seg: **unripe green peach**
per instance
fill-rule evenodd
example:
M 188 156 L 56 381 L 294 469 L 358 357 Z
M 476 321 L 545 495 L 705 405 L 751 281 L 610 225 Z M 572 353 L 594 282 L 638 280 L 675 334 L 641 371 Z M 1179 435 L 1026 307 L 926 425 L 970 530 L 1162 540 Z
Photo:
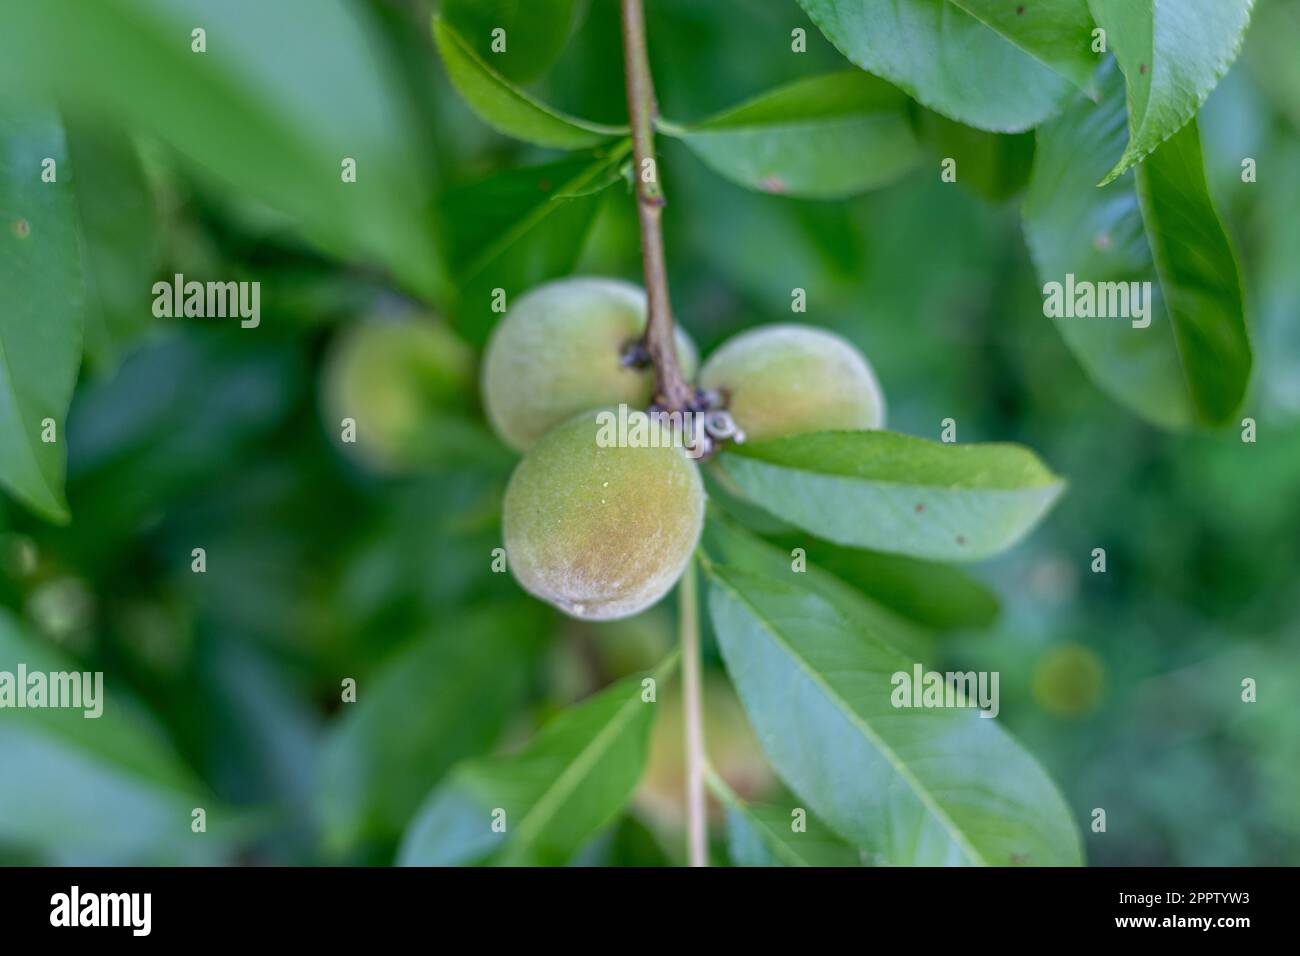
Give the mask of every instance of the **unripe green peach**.
M 722 393 L 730 413 L 749 442 L 814 431 L 881 428 L 884 422 L 884 398 L 874 372 L 864 356 L 844 338 L 821 329 L 792 325 L 770 325 L 744 332 L 724 342 L 706 361 L 701 371 L 700 386 Z
M 487 415 L 500 438 L 517 451 L 526 451 L 549 430 L 580 412 L 622 403 L 639 408 L 648 405 L 654 390 L 654 371 L 623 365 L 623 351 L 643 334 L 646 321 L 646 295 L 639 287 L 620 281 L 592 278 L 569 278 L 541 285 L 518 299 L 493 331 L 483 362 L 482 388 Z M 698 362 L 692 343 L 678 329 L 676 343 L 679 364 L 689 378 Z
M 703 524 L 704 492 L 696 464 L 678 447 L 637 447 L 602 447 L 597 440 L 603 429 L 595 412 L 585 412 L 548 432 L 518 464 L 509 482 L 504 499 L 503 524 L 507 564 L 524 589 L 577 618 L 607 620 L 629 616 L 654 604 L 676 583 L 696 546 Z
M 428 318 L 411 316 L 400 319 L 364 320 L 352 325 L 332 346 L 324 364 L 322 402 L 329 429 L 337 435 L 346 434 L 344 420 L 355 422 L 355 441 L 344 441 L 344 449 L 358 452 L 367 464 L 385 470 L 400 468 L 422 430 L 447 412 L 464 413 L 473 405 L 474 352 L 441 323 Z
M 1049 648 L 1035 664 L 1031 682 L 1032 692 L 1039 705 L 1047 712 L 1055 716 L 1071 718 L 1084 716 L 1093 710 L 1102 695 L 1105 681 L 1105 665 L 1095 652 L 1081 644 L 1070 642 Z

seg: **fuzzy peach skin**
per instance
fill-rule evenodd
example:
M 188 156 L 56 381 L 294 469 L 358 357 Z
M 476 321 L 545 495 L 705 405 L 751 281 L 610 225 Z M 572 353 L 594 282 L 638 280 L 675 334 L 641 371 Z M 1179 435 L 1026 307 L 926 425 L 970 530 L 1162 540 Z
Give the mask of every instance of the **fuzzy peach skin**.
M 705 496 L 697 465 L 678 447 L 601 447 L 596 440 L 601 429 L 595 412 L 586 412 L 550 431 L 520 462 L 509 481 L 504 501 L 503 523 L 507 564 L 524 589 L 578 619 L 607 620 L 631 616 L 659 601 L 679 579 L 699 539 L 703 524 Z
M 809 327 L 783 324 L 760 327 L 734 336 L 722 344 L 708 359 L 701 370 L 701 387 L 723 393 L 731 414 L 749 442 L 815 431 L 877 429 L 885 424 L 884 396 L 875 374 L 865 357 L 848 341 L 833 333 Z
M 550 429 L 580 412 L 622 403 L 644 409 L 654 393 L 653 370 L 631 368 L 620 363 L 624 348 L 642 335 L 646 324 L 646 296 L 641 288 L 623 281 L 580 277 L 553 281 L 529 291 L 513 304 L 491 335 L 483 361 L 482 388 L 486 413 L 500 439 L 517 451 L 526 451 Z M 689 378 L 697 367 L 697 354 L 690 340 L 678 329 L 676 337 L 677 355 L 684 374 Z

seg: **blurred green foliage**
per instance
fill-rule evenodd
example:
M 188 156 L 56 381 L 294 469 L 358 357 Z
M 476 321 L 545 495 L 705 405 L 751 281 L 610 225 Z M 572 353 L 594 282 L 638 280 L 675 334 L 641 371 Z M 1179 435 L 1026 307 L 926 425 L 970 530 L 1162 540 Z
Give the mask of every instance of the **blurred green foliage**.
M 456 98 L 436 59 L 426 2 L 223 3 L 108 0 L 75 7 L 85 26 L 58 53 L 74 174 L 98 196 L 82 246 L 97 316 L 67 426 L 69 526 L 56 527 L 0 500 L 0 668 L 47 659 L 105 673 L 112 713 L 99 722 L 0 712 L 0 862 L 390 863 L 418 807 L 459 759 L 517 749 L 559 709 L 659 662 L 672 644 L 671 607 L 600 628 L 559 618 L 489 568 L 510 457 L 485 436 L 472 396 L 459 424 L 470 438 L 431 445 L 417 468 L 393 474 L 341 447 L 327 394 L 329 357 L 358 321 L 455 319 L 466 342 L 481 344 L 489 317 L 460 313 L 436 248 L 440 235 L 486 228 L 500 208 L 473 209 L 475 183 L 556 156 L 494 135 Z M 958 419 L 960 441 L 1022 440 L 1071 485 L 1044 526 L 1010 555 L 975 570 L 1002 602 L 994 621 L 981 592 L 935 580 L 951 603 L 881 586 L 868 559 L 829 553 L 827 567 L 893 610 L 955 628 L 933 650 L 938 665 L 1002 671 L 1002 720 L 1056 779 L 1081 826 L 1092 865 L 1300 863 L 1300 278 L 1300 79 L 1276 65 L 1300 36 L 1294 5 L 1264 0 L 1242 60 L 1211 97 L 1200 118 L 1212 193 L 1241 256 L 1258 365 L 1245 413 L 1258 421 L 1258 442 L 1243 445 L 1237 429 L 1179 435 L 1154 430 L 1098 392 L 1047 321 L 1017 221 L 1026 139 L 980 140 L 982 190 L 942 184 L 928 161 L 897 185 L 833 204 L 754 194 L 709 171 L 679 141 L 662 144 L 666 241 L 676 314 L 704 352 L 738 329 L 789 318 L 791 288 L 808 289 L 808 321 L 843 333 L 869 356 L 889 397 L 891 428 L 933 439 L 946 416 Z M 658 0 L 648 5 L 650 52 L 664 116 L 697 122 L 777 85 L 844 66 L 795 2 Z M 551 73 L 529 89 L 558 109 L 604 123 L 625 122 L 615 2 L 593 0 Z M 262 327 L 139 317 L 149 280 L 178 273 L 262 281 Z M 639 279 L 634 203 L 618 183 L 568 209 L 564 229 L 595 223 L 576 263 L 552 247 L 550 268 Z M 590 841 L 575 862 L 658 864 L 681 860 L 680 816 L 644 798 Z M 0 79 L 13 96 L 32 97 L 30 28 L 20 17 L 0 43 Z M 361 189 L 321 191 L 303 171 L 358 155 Z M 492 241 L 489 233 L 442 251 L 453 275 Z M 191 23 L 209 22 L 209 58 L 197 72 L 186 47 Z M 754 827 L 764 810 L 731 835 L 744 860 L 762 859 Z M 931 148 L 955 131 L 918 113 L 921 142 Z M 745 799 L 776 806 L 783 797 L 763 774 Z M 790 29 L 808 29 L 808 53 L 789 56 Z M 1258 159 L 1259 183 L 1240 182 L 1241 157 Z M 111 89 L 91 82 L 99 65 L 125 80 Z M 190 810 L 208 809 L 207 834 L 190 832 Z M 1093 807 L 1107 809 L 1107 833 L 1087 830 Z M 1258 704 L 1240 703 L 1244 677 L 1258 681 Z M 750 780 L 753 760 L 714 760 Z M 206 549 L 206 574 L 191 573 L 192 549 Z M 339 699 L 346 678 L 357 681 L 357 703 Z M 1106 549 L 1106 573 L 1089 570 L 1097 547 Z M 716 856 L 726 859 L 726 827 L 717 826 Z M 709 671 L 722 666 L 706 633 Z

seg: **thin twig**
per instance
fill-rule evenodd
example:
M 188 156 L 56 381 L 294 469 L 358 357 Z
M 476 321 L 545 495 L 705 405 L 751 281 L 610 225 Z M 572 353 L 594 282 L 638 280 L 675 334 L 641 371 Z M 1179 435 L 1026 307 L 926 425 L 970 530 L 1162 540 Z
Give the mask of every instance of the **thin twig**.
M 654 138 L 657 107 L 646 47 L 645 22 L 642 0 L 622 0 L 621 4 L 626 86 L 633 147 L 644 276 L 648 300 L 648 319 L 644 339 L 645 352 L 654 367 L 656 384 L 655 404 L 670 412 L 688 410 L 693 403 L 694 392 L 682 373 L 678 361 L 669 294 L 661 225 L 662 209 L 666 201 L 660 182 L 654 150 Z
M 682 576 L 679 586 L 680 633 L 683 664 L 683 698 L 687 770 L 686 784 L 688 844 L 688 859 L 691 866 L 708 866 L 705 786 L 707 767 L 703 731 L 703 712 L 696 562 L 693 558 Z

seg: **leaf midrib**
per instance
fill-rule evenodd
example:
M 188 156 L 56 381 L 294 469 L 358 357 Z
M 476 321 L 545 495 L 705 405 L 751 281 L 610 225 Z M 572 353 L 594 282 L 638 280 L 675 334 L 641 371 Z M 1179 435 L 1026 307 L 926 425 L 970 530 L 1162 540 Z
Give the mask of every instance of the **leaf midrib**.
M 944 2 L 963 13 L 1048 70 L 1062 79 L 1072 87 L 1083 90 L 1073 78 L 1067 75 L 1033 51 L 1024 46 L 1013 37 L 1004 33 L 973 11 L 966 8 L 960 0 L 944 0 Z
M 531 212 L 512 227 L 468 266 L 460 277 L 461 283 L 467 283 L 486 269 L 491 263 L 543 222 L 559 205 L 596 194 L 576 196 L 570 199 L 562 198 L 558 193 L 533 207 Z M 620 162 L 631 148 L 631 141 L 625 139 L 618 143 L 604 159 L 596 162 L 563 185 L 561 191 L 571 191 L 579 189 L 616 163 Z
M 634 692 L 605 726 L 581 749 L 576 757 L 534 803 L 519 825 L 517 838 L 506 856 L 516 856 L 528 849 L 554 812 L 550 805 L 558 800 L 558 806 L 563 804 L 563 798 L 571 794 L 583 775 L 607 750 L 607 742 L 623 730 L 637 706 L 645 706 Z M 655 672 L 655 678 L 661 678 L 677 663 L 675 655 Z
M 711 767 L 706 767 L 705 775 L 706 783 L 718 799 L 744 818 L 760 835 L 765 835 L 763 841 L 777 856 L 785 857 L 788 863 L 793 866 L 810 867 L 811 863 L 800 856 L 797 850 L 787 844 L 760 818 L 741 799 L 718 773 Z
M 793 647 L 776 632 L 775 627 L 751 602 L 747 600 L 733 587 L 713 573 L 712 578 L 750 612 L 761 627 L 773 640 L 822 691 L 831 701 L 876 747 L 922 803 L 943 826 L 971 860 L 983 866 L 989 866 L 988 862 L 969 840 L 949 815 L 934 799 L 922 782 L 914 776 L 890 746 L 886 744 L 870 726 L 821 676 Z
M 538 111 L 579 131 L 601 136 L 612 137 L 627 134 L 628 128 L 624 126 L 613 126 L 591 122 L 565 113 L 534 98 L 513 83 L 488 64 L 458 31 L 439 17 L 435 17 L 438 23 L 459 51 L 486 75 L 496 86 L 513 100 Z

